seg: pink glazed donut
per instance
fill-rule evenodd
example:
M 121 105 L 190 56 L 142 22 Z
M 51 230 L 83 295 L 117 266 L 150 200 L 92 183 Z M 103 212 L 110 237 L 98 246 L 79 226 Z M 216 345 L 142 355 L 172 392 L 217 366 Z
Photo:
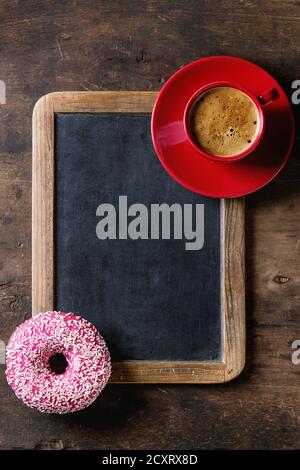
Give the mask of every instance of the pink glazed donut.
M 62 414 L 78 411 L 87 407 L 96 399 L 105 386 L 110 376 L 111 370 L 110 355 L 104 340 L 94 326 L 84 319 L 71 313 L 47 311 L 49 312 L 41 313 L 19 326 L 10 338 L 7 348 L 6 361 L 6 372 L 7 380 L 18 398 L 22 400 L 25 404 L 42 412 Z M 64 372 L 54 371 L 52 363 L 57 356 L 64 360 Z

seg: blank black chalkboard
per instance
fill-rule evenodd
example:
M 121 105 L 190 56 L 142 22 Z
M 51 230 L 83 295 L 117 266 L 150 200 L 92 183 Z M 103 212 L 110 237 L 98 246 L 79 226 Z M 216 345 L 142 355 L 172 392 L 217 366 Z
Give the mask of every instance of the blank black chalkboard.
M 98 328 L 106 339 L 113 360 L 215 360 L 220 358 L 220 340 L 221 336 L 220 311 L 220 200 L 202 197 L 187 190 L 170 178 L 160 164 L 153 150 L 150 131 L 150 114 L 60 114 L 56 114 L 56 265 L 57 273 L 56 290 L 56 307 L 62 310 L 81 313 Z M 142 203 L 148 208 L 154 203 L 204 204 L 206 238 L 203 249 L 195 251 L 186 251 L 184 240 L 114 240 L 99 240 L 96 235 L 96 208 L 102 203 L 109 203 L 118 208 L 120 195 L 127 195 L 128 206 L 134 203 Z
M 48 95 L 37 107 L 34 117 L 33 202 L 33 305 L 34 313 L 41 309 L 54 309 L 78 313 L 93 323 L 104 337 L 110 350 L 113 363 L 113 382 L 222 382 L 238 374 L 244 356 L 243 295 L 242 267 L 243 249 L 243 231 L 241 227 L 241 204 L 203 197 L 188 190 L 173 180 L 163 168 L 155 154 L 151 140 L 149 103 L 153 101 L 154 94 L 111 94 L 106 93 Z M 200 249 L 188 249 L 184 215 L 187 207 L 194 211 L 201 206 L 204 212 L 204 242 Z M 152 207 L 163 204 L 168 208 L 176 206 L 182 213 L 181 236 L 176 237 L 176 216 L 170 211 L 170 233 L 164 239 L 162 226 L 152 233 Z M 131 236 L 129 226 L 134 217 L 129 207 L 142 204 L 147 217 L 143 239 Z M 113 207 L 114 216 L 110 239 L 99 239 L 98 224 L 108 212 L 102 208 Z M 125 220 L 119 221 L 121 200 L 127 204 Z

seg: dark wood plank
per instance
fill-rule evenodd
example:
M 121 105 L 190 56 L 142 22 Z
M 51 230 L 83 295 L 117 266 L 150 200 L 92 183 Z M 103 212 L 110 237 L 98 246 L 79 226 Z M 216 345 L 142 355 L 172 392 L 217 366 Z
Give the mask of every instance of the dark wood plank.
M 0 78 L 7 83 L 7 104 L 0 107 L 0 329 L 0 336 L 6 340 L 17 324 L 30 315 L 31 269 L 31 117 L 34 101 L 49 91 L 76 90 L 158 90 L 164 82 L 177 68 L 198 57 L 214 54 L 237 55 L 256 62 L 275 75 L 290 96 L 291 82 L 300 78 L 300 3 L 294 0 L 234 1 L 229 0 L 149 1 L 114 2 L 87 0 L 71 2 L 29 0 L 25 3 L 3 0 L 0 5 Z M 237 381 L 221 386 L 110 386 L 92 408 L 74 416 L 54 417 L 41 415 L 26 408 L 15 399 L 5 382 L 1 365 L 0 392 L 0 448 L 150 448 L 299 448 L 299 424 L 300 406 L 298 392 L 300 378 L 299 367 L 291 364 L 291 341 L 300 337 L 299 310 L 300 267 L 299 262 L 300 176 L 299 149 L 300 141 L 298 137 L 291 160 L 284 171 L 271 185 L 246 199 L 247 347 L 247 362 L 245 371 Z M 298 125 L 300 121 L 300 106 L 295 107 Z

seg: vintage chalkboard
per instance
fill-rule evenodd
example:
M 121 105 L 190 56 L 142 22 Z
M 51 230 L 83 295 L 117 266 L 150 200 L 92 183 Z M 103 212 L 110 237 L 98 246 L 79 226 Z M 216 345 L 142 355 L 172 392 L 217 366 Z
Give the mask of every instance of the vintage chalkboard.
M 97 93 L 56 93 L 44 96 L 35 106 L 33 121 L 33 314 L 50 309 L 76 312 L 93 322 L 106 339 L 113 359 L 112 382 L 193 382 L 198 383 L 223 382 L 236 376 L 244 365 L 244 252 L 243 201 L 209 199 L 189 191 L 170 178 L 155 156 L 151 141 L 150 129 L 151 109 L 157 93 L 145 92 L 101 92 Z

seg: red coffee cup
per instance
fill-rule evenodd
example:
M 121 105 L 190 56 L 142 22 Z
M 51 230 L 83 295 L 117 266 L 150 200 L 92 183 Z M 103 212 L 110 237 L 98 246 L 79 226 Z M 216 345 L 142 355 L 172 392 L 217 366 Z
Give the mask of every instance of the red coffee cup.
M 264 108 L 279 97 L 279 93 L 277 89 L 273 88 L 257 96 L 256 96 L 249 90 L 243 86 L 237 83 L 225 81 L 221 81 L 219 82 L 212 82 L 200 88 L 189 100 L 185 108 L 184 115 L 184 129 L 190 143 L 200 155 L 208 159 L 216 161 L 225 161 L 230 162 L 242 159 L 252 153 L 262 139 L 265 128 L 265 113 Z M 193 106 L 200 97 L 216 87 L 227 87 L 234 88 L 242 92 L 249 97 L 255 106 L 259 117 L 259 126 L 256 137 L 250 146 L 242 152 L 236 155 L 223 157 L 207 153 L 202 149 L 196 141 L 193 133 L 190 128 L 190 116 Z

